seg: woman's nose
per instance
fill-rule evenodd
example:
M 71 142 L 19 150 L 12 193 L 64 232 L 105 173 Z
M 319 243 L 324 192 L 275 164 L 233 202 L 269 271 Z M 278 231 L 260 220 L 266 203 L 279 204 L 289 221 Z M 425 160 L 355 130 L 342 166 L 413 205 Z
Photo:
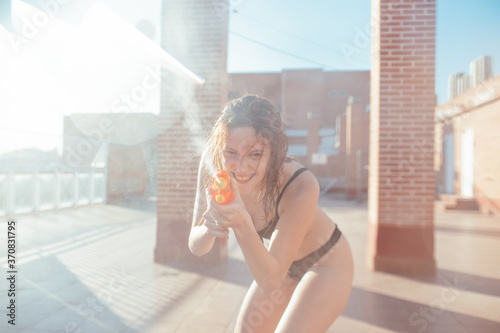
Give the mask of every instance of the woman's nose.
M 233 171 L 240 172 L 244 170 L 246 164 L 245 161 L 244 156 L 243 158 L 239 157 L 237 157 L 230 161 L 229 166 L 228 164 L 229 169 Z
M 240 162 L 239 163 L 239 158 L 235 157 L 231 157 L 231 158 L 226 159 L 224 164 L 228 171 L 233 171 L 237 169 Z

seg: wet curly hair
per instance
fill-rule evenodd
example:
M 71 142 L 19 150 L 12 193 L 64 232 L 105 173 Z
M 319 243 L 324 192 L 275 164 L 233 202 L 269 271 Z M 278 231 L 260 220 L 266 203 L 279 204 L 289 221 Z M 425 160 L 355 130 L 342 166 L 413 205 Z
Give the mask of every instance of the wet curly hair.
M 284 131 L 284 126 L 280 112 L 273 104 L 266 99 L 253 95 L 245 95 L 227 103 L 220 116 L 216 122 L 206 142 L 206 150 L 209 164 L 216 169 L 223 169 L 223 148 L 226 142 L 229 129 L 233 128 L 250 126 L 254 128 L 256 133 L 257 139 L 255 143 L 262 142 L 267 143 L 270 150 L 270 159 L 266 169 L 266 174 L 263 180 L 258 198 L 263 201 L 263 205 L 266 219 L 269 219 L 274 209 L 279 192 L 279 181 L 285 162 L 291 161 L 291 157 L 287 157 L 288 139 Z M 210 186 L 210 174 L 204 180 L 206 187 Z

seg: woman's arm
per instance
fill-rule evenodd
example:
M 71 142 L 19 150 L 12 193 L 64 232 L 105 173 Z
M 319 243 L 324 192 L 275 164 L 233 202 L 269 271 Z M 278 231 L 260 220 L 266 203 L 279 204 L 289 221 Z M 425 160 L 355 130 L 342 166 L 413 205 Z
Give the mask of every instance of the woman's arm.
M 204 183 L 204 177 L 209 171 L 207 165 L 206 154 L 203 152 L 201 159 L 198 173 L 197 188 L 193 215 L 192 226 L 189 237 L 189 247 L 192 253 L 197 256 L 201 256 L 208 253 L 212 248 L 216 237 L 227 238 L 228 234 L 227 228 L 222 228 L 206 220 L 203 214 L 207 207 L 206 196 L 206 191 Z
M 231 204 L 219 209 L 219 216 L 224 216 L 224 225 L 233 228 L 236 237 L 245 258 L 247 264 L 256 282 L 264 293 L 269 293 L 279 287 L 285 275 L 293 261 L 312 222 L 316 210 L 319 193 L 319 186 L 314 176 L 309 172 L 305 172 L 290 184 L 283 196 L 280 205 L 280 218 L 270 242 L 269 251 L 265 248 L 260 239 L 249 214 L 235 214 L 234 211 L 230 212 Z M 238 191 L 235 185 L 232 191 Z M 236 199 L 234 204 L 239 203 Z

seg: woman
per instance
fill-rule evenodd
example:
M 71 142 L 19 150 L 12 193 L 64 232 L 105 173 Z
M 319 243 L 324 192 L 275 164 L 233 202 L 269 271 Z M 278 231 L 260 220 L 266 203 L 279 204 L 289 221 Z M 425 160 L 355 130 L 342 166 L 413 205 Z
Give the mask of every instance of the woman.
M 228 238 L 228 228 L 232 228 L 254 280 L 246 295 L 238 317 L 235 332 L 325 332 L 340 314 L 348 301 L 353 277 L 353 263 L 349 244 L 337 227 L 318 206 L 319 186 L 313 174 L 298 163 L 286 157 L 288 145 L 280 113 L 268 100 L 251 95 L 246 95 L 227 104 L 208 138 L 199 171 L 197 199 L 188 246 L 195 255 L 200 256 L 209 252 L 216 238 Z M 214 171 L 221 169 L 228 171 L 231 177 L 231 188 L 233 192 L 233 201 L 224 205 L 217 204 L 209 193 L 210 178 Z M 263 239 L 269 239 L 268 247 L 264 246 Z

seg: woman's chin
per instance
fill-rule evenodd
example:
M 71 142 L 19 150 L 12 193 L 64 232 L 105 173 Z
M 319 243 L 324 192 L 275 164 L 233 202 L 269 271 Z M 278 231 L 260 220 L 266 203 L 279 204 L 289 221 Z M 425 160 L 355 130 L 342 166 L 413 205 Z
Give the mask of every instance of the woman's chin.
M 238 185 L 238 190 L 241 195 L 245 195 L 251 193 L 253 189 L 248 186 L 242 185 Z

